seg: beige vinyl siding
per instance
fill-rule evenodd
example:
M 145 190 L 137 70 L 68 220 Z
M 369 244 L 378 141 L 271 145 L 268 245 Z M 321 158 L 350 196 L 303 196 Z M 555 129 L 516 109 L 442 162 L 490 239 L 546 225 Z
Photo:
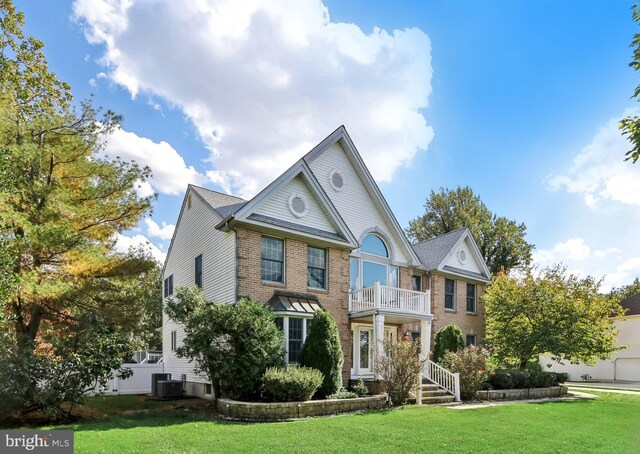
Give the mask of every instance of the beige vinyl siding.
M 167 257 L 163 279 L 173 274 L 174 286 L 174 296 L 178 287 L 193 287 L 195 283 L 195 258 L 202 253 L 203 260 L 203 293 L 207 299 L 225 303 L 234 302 L 236 289 L 235 270 L 235 232 L 221 232 L 214 227 L 221 219 L 211 208 L 205 205 L 198 195 L 191 193 L 191 209 L 187 209 L 186 202 L 177 227 L 171 248 Z M 184 331 L 182 326 L 172 321 L 164 313 L 163 318 L 163 347 L 165 366 L 165 371 L 172 374 L 173 378 L 180 379 L 181 374 L 187 374 L 188 381 L 207 381 L 193 375 L 193 366 L 185 359 L 177 358 L 171 350 L 171 330 L 177 330 L 177 345 L 181 347 L 184 337 Z
M 468 239 L 466 239 L 457 247 L 452 250 L 444 261 L 444 265 L 448 265 L 457 268 L 476 273 L 483 273 L 482 267 L 476 260 L 476 255 L 471 246 Z M 467 259 L 463 265 L 458 259 L 458 251 L 462 249 L 465 252 Z
M 334 233 L 336 233 L 336 228 L 327 220 L 328 215 L 323 210 L 318 202 L 312 194 L 301 176 L 297 176 L 288 183 L 278 190 L 259 206 L 256 213 L 272 217 L 294 223 Z M 289 207 L 289 198 L 294 193 L 302 194 L 307 201 L 308 210 L 306 215 L 302 217 L 298 217 L 293 214 Z
M 360 241 L 362 236 L 365 231 L 375 228 L 379 229 L 390 241 L 395 262 L 408 263 L 410 258 L 396 231 L 385 218 L 373 201 L 352 164 L 339 143 L 335 143 L 310 163 L 310 167 L 319 182 L 356 238 Z M 334 190 L 330 183 L 330 174 L 334 170 L 338 170 L 344 177 L 344 188 L 340 191 Z

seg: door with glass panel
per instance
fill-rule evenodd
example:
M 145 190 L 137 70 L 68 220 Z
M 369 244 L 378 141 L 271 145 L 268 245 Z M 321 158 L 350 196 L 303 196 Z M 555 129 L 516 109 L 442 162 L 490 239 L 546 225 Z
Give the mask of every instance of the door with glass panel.
M 357 361 L 358 363 L 358 368 L 361 374 L 373 373 L 372 363 L 373 355 L 373 331 L 372 327 L 367 327 L 363 326 L 357 328 L 356 333 L 357 333 L 358 347 L 357 351 L 358 355 Z

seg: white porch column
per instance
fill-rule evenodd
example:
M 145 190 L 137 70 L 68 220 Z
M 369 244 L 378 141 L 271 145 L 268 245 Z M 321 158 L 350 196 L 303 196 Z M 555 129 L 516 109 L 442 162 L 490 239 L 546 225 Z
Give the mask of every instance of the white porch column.
M 431 334 L 432 320 L 421 320 L 421 354 L 423 357 L 428 359 L 430 351 L 430 344 Z
M 373 340 L 374 352 L 373 356 L 374 362 L 373 366 L 374 368 L 374 379 L 380 379 L 378 372 L 376 370 L 376 365 L 377 357 L 384 354 L 383 340 L 384 338 L 384 326 L 385 316 L 381 314 L 373 314 Z

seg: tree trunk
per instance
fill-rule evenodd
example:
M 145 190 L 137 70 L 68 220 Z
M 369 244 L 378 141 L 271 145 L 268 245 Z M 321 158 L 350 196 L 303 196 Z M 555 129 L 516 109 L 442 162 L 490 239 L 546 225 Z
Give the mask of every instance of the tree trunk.
M 528 362 L 528 358 L 526 359 L 522 359 L 521 357 L 519 367 L 520 370 L 525 370 Z

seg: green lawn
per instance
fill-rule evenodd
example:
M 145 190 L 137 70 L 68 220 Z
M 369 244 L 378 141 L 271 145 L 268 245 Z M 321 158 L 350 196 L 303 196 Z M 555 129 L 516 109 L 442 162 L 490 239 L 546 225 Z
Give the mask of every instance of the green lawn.
M 143 414 L 119 413 L 102 420 L 63 427 L 75 430 L 76 453 L 124 452 L 132 453 L 259 452 L 425 452 L 512 453 L 517 452 L 640 453 L 640 395 L 602 394 L 599 398 L 567 402 L 526 403 L 466 410 L 427 406 L 412 406 L 379 412 L 346 415 L 283 423 L 237 423 L 217 420 L 209 414 L 211 407 L 185 405 L 167 409 L 164 403 L 152 402 Z M 137 398 L 125 397 L 93 398 L 89 406 L 103 410 L 114 409 L 132 409 Z

